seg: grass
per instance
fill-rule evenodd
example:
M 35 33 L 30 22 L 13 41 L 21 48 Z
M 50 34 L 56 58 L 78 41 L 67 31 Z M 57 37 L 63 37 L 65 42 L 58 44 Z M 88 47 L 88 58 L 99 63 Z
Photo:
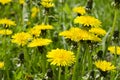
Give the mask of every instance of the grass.
M 71 27 L 76 26 L 81 26 L 79 25 L 74 24 L 74 20 L 77 15 L 72 11 L 73 8 L 77 6 L 84 6 L 84 8 L 87 4 L 87 0 L 53 0 L 55 7 L 49 9 L 49 11 L 43 7 L 40 3 L 41 0 L 26 0 L 26 4 L 20 4 L 19 1 L 13 0 L 13 1 L 4 5 L 3 6 L 0 2 L 0 19 L 5 18 L 7 18 L 13 21 L 15 21 L 16 25 L 17 26 L 12 26 L 8 28 L 13 31 L 12 35 L 0 35 L 0 62 L 4 61 L 4 65 L 0 70 L 0 80 L 119 80 L 120 78 L 120 63 L 119 59 L 120 59 L 119 55 L 115 54 L 114 55 L 112 54 L 108 51 L 108 47 L 113 45 L 116 46 L 114 50 L 115 50 L 115 53 L 119 53 L 119 49 L 118 51 L 116 47 L 120 45 L 119 36 L 115 39 L 113 35 L 114 35 L 114 31 L 119 31 L 120 29 L 119 25 L 120 25 L 119 21 L 120 13 L 119 9 L 115 9 L 113 5 L 114 0 L 94 0 L 93 5 L 91 12 L 92 13 L 88 13 L 88 15 L 93 16 L 98 19 L 102 22 L 102 24 L 101 28 L 103 28 L 108 33 L 103 37 L 102 38 L 102 42 L 98 43 L 89 43 L 86 41 L 82 41 L 76 42 L 66 39 L 63 37 L 59 36 L 59 33 L 65 30 L 69 30 Z M 11 42 L 12 36 L 17 33 L 22 32 L 27 32 L 31 28 L 37 24 L 43 24 L 41 23 L 49 24 L 53 26 L 54 28 L 55 29 L 51 30 L 42 31 L 40 37 L 45 38 L 51 39 L 53 41 L 49 45 L 40 47 L 33 47 L 31 48 L 26 45 L 24 46 L 20 46 Z M 47 61 L 47 57 L 46 56 L 51 50 L 55 49 L 58 48 L 68 50 L 74 52 L 76 57 L 76 62 L 73 64 L 69 66 L 60 66 L 52 65 Z M 111 71 L 102 71 L 95 66 L 95 61 L 100 60 L 98 59 L 108 61 L 115 65 L 116 69 Z M 32 14 L 31 10 L 33 6 L 36 6 L 39 10 L 39 11 L 34 18 L 31 18 L 31 14 Z M 4 29 L 3 25 L 1 25 L 0 29 Z

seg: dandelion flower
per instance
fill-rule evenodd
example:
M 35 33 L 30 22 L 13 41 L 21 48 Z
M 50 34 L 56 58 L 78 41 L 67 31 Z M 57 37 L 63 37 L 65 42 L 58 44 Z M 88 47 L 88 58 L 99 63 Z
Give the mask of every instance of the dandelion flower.
M 81 7 L 77 7 L 73 8 L 73 12 L 77 13 L 81 15 L 84 15 L 86 13 L 85 8 L 80 6 Z
M 12 1 L 13 0 L 0 0 L 0 4 L 1 3 L 4 5 Z
M 39 8 L 35 7 L 34 6 L 31 10 L 32 13 L 31 16 L 33 18 L 36 16 L 39 11 Z
M 8 35 L 12 34 L 12 31 L 8 29 L 2 29 L 4 30 L 0 30 L 0 35 Z
M 65 36 L 64 37 L 72 40 L 73 41 L 77 42 L 81 40 L 88 40 L 97 41 L 101 41 L 101 39 L 94 35 L 85 30 L 83 30 L 79 28 L 72 28 L 69 30 L 64 31 L 58 34 L 61 36 Z
M 52 41 L 50 39 L 46 39 L 38 38 L 37 39 L 33 39 L 33 41 L 28 44 L 28 47 L 32 47 L 43 46 L 50 44 Z
M 0 62 L 0 69 L 4 67 L 4 62 Z
M 118 46 L 116 46 L 116 49 L 115 48 L 115 46 L 109 46 L 108 49 L 109 50 L 111 54 L 115 54 L 115 51 L 116 50 L 116 54 L 119 55 L 120 55 L 120 47 Z
M 41 30 L 38 29 L 33 27 L 34 28 L 32 28 L 27 32 L 29 33 L 35 37 L 39 37 L 40 36 Z
M 46 8 L 50 8 L 55 6 L 54 5 L 53 0 L 41 0 L 41 5 Z
M 20 5 L 21 4 L 24 4 L 25 2 L 25 0 L 19 0 Z
M 17 33 L 12 36 L 12 38 L 11 42 L 14 43 L 18 44 L 20 46 L 24 46 L 26 43 L 27 45 L 27 43 L 32 37 L 29 33 L 21 32 L 19 33 Z
M 86 26 L 97 27 L 101 26 L 101 21 L 100 21 L 97 19 L 91 16 L 79 16 L 74 19 L 74 23 L 84 24 L 82 25 Z
M 7 25 L 5 27 L 11 26 L 15 26 L 16 25 L 15 22 L 10 20 L 6 18 L 2 19 L 0 19 L 0 24 Z
M 95 62 L 96 67 L 105 72 L 106 71 L 108 71 L 116 69 L 116 67 L 114 65 L 113 66 L 111 62 L 108 62 L 104 60 L 105 61 L 99 60 Z
M 99 27 L 95 27 L 97 28 L 92 28 L 88 31 L 97 35 L 102 35 L 103 37 L 106 33 L 107 32 L 103 29 Z
M 53 29 L 53 26 L 52 26 L 48 24 L 46 25 L 42 23 L 43 24 L 37 25 L 35 25 L 34 28 L 41 30 Z
M 48 60 L 46 61 L 51 62 L 51 65 L 62 66 L 69 66 L 75 62 L 75 57 L 73 52 L 62 49 L 58 49 L 58 48 L 54 50 L 53 49 L 50 53 L 49 51 L 47 55 Z

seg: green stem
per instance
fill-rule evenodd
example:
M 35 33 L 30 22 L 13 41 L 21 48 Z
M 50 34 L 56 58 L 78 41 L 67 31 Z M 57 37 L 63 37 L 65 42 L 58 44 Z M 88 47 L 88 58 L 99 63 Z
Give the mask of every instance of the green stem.
M 77 71 L 78 73 L 79 67 L 77 67 L 81 65 L 78 65 L 80 56 L 80 43 L 79 41 L 78 46 L 76 58 L 76 64 L 75 62 L 73 73 L 72 80 L 77 80 L 78 75 Z
M 117 18 L 117 9 L 115 9 L 114 18 L 112 28 L 110 35 L 110 40 L 113 34 L 115 29 L 115 25 Z
M 115 9 L 113 22 L 112 28 L 110 34 L 111 35 L 107 37 L 105 41 L 105 43 L 107 42 L 109 44 L 105 44 L 105 47 L 103 50 L 103 55 L 105 55 L 107 51 L 107 49 L 111 40 L 115 29 L 115 25 L 117 18 L 117 13 L 118 13 L 117 9 Z
M 61 80 L 61 73 L 62 69 L 61 71 L 61 65 L 59 68 L 58 79 L 59 80 Z

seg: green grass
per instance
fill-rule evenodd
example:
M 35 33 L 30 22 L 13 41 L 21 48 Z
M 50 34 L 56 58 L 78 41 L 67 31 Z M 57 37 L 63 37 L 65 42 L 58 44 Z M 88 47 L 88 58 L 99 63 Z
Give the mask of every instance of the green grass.
M 73 23 L 73 22 L 76 16 L 77 16 L 72 10 L 74 7 L 79 6 L 84 6 L 84 8 L 87 4 L 87 0 L 53 0 L 55 5 L 55 7 L 51 8 L 48 13 L 49 14 L 45 14 L 45 8 L 43 8 L 40 4 L 40 0 L 26 0 L 26 4 L 22 5 L 20 5 L 18 1 L 14 0 L 12 2 L 4 5 L 3 6 L 0 2 L 0 19 L 5 18 L 11 19 L 12 20 L 16 22 L 16 26 L 12 26 L 8 28 L 13 31 L 13 34 L 8 36 L 0 35 L 0 61 L 4 61 L 4 67 L 0 69 L 0 80 L 120 80 L 120 60 L 119 62 L 120 56 L 118 55 L 111 55 L 107 48 L 112 45 L 120 46 L 120 36 L 119 34 L 118 41 L 119 42 L 114 42 L 113 39 L 113 33 L 111 32 L 112 27 L 116 27 L 112 29 L 120 31 L 119 23 L 120 21 L 120 11 L 115 9 L 113 5 L 114 0 L 94 0 L 93 5 L 91 12 L 91 13 L 87 14 L 93 16 L 98 19 L 102 22 L 102 26 L 101 27 L 106 30 L 107 34 L 101 39 L 104 40 L 100 43 L 89 44 L 86 42 L 79 42 L 77 43 L 72 41 L 72 42 L 64 38 L 59 36 L 59 33 L 65 30 L 67 30 L 74 26 L 79 26 Z M 30 48 L 26 46 L 21 47 L 11 42 L 12 36 L 13 35 L 19 32 L 27 32 L 31 28 L 37 24 L 41 24 L 42 23 L 49 24 L 53 26 L 55 28 L 52 30 L 48 30 L 40 37 L 47 38 L 48 38 L 52 40 L 52 44 L 42 47 L 41 46 L 38 50 L 38 47 Z M 60 48 L 74 52 L 76 57 L 76 63 L 70 66 L 60 67 L 62 66 L 59 67 L 55 65 L 50 65 L 50 64 L 47 60 L 46 56 L 48 52 L 56 48 Z M 98 51 L 103 51 L 102 57 L 101 59 L 107 60 L 109 61 L 117 67 L 114 71 L 110 71 L 106 74 L 101 74 L 100 70 L 94 65 L 94 62 L 99 59 L 97 55 Z M 38 7 L 40 11 L 35 18 L 31 18 L 31 10 L 33 6 L 34 6 Z M 114 21 L 115 15 L 115 11 L 117 11 L 116 18 Z M 1 28 L 2 30 L 4 25 L 0 25 L 0 30 Z M 63 1 L 63 3 L 61 2 L 59 1 Z

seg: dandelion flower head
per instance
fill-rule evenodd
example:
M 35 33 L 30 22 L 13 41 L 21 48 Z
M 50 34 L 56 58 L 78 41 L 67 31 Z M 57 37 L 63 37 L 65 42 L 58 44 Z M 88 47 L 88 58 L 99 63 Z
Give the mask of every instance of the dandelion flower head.
M 4 67 L 4 62 L 0 62 L 0 69 Z
M 15 22 L 10 20 L 6 18 L 2 19 L 0 19 L 0 24 L 7 25 L 5 27 L 11 26 L 15 26 L 16 25 Z
M 42 23 L 43 24 L 37 25 L 36 25 L 33 27 L 40 30 L 44 30 L 53 29 L 53 26 L 52 26 L 48 24 L 46 25 Z
M 0 35 L 8 35 L 12 34 L 12 31 L 8 29 L 3 29 L 1 30 L 0 31 Z
M 77 42 L 81 40 L 88 40 L 97 41 L 101 41 L 101 39 L 94 35 L 85 30 L 83 30 L 79 28 L 72 28 L 69 30 L 64 31 L 58 34 L 61 36 L 65 36 L 64 37 L 72 40 L 73 41 Z
M 31 41 L 28 45 L 28 47 L 32 47 L 43 46 L 50 44 L 52 41 L 50 39 L 46 39 L 38 38 L 37 39 L 33 39 L 32 42 Z
M 107 32 L 103 29 L 99 27 L 95 27 L 97 28 L 92 28 L 88 31 L 97 35 L 102 35 L 103 37 L 106 33 Z
M 12 1 L 13 0 L 0 0 L 0 4 L 1 3 L 4 5 Z
M 74 23 L 78 23 L 84 25 L 84 26 L 88 26 L 89 28 L 89 26 L 94 27 L 100 27 L 101 25 L 101 21 L 100 21 L 97 19 L 91 16 L 78 16 L 74 19 Z
M 105 61 L 99 60 L 95 62 L 96 67 L 103 71 L 107 71 L 114 70 L 116 67 L 114 65 L 113 66 L 111 62 L 108 62 L 104 60 Z
M 50 53 L 49 51 L 47 55 L 48 60 L 46 60 L 52 64 L 50 65 L 63 66 L 69 66 L 75 62 L 75 56 L 73 52 L 62 49 L 58 49 L 58 48 L 54 50 L 53 49 Z
M 14 43 L 18 44 L 19 46 L 23 46 L 27 44 L 27 43 L 32 37 L 29 33 L 21 32 L 19 33 L 17 33 L 12 36 L 12 38 L 11 42 Z
M 36 16 L 39 11 L 39 8 L 35 7 L 34 6 L 31 10 L 32 13 L 31 16 L 33 18 Z
M 41 0 L 41 5 L 46 8 L 50 8 L 55 6 L 54 5 L 53 0 Z
M 115 49 L 115 46 L 109 46 L 108 49 L 109 50 L 111 54 L 114 54 L 117 53 L 115 54 L 120 55 L 120 47 L 118 46 L 117 45 Z
M 39 37 L 41 32 L 42 31 L 38 29 L 33 27 L 34 28 L 32 28 L 27 32 L 30 34 L 34 37 Z
M 73 8 L 73 12 L 83 15 L 86 13 L 85 8 L 80 6 L 81 7 L 77 7 Z
M 19 0 L 20 5 L 21 4 L 24 4 L 25 2 L 25 0 Z

